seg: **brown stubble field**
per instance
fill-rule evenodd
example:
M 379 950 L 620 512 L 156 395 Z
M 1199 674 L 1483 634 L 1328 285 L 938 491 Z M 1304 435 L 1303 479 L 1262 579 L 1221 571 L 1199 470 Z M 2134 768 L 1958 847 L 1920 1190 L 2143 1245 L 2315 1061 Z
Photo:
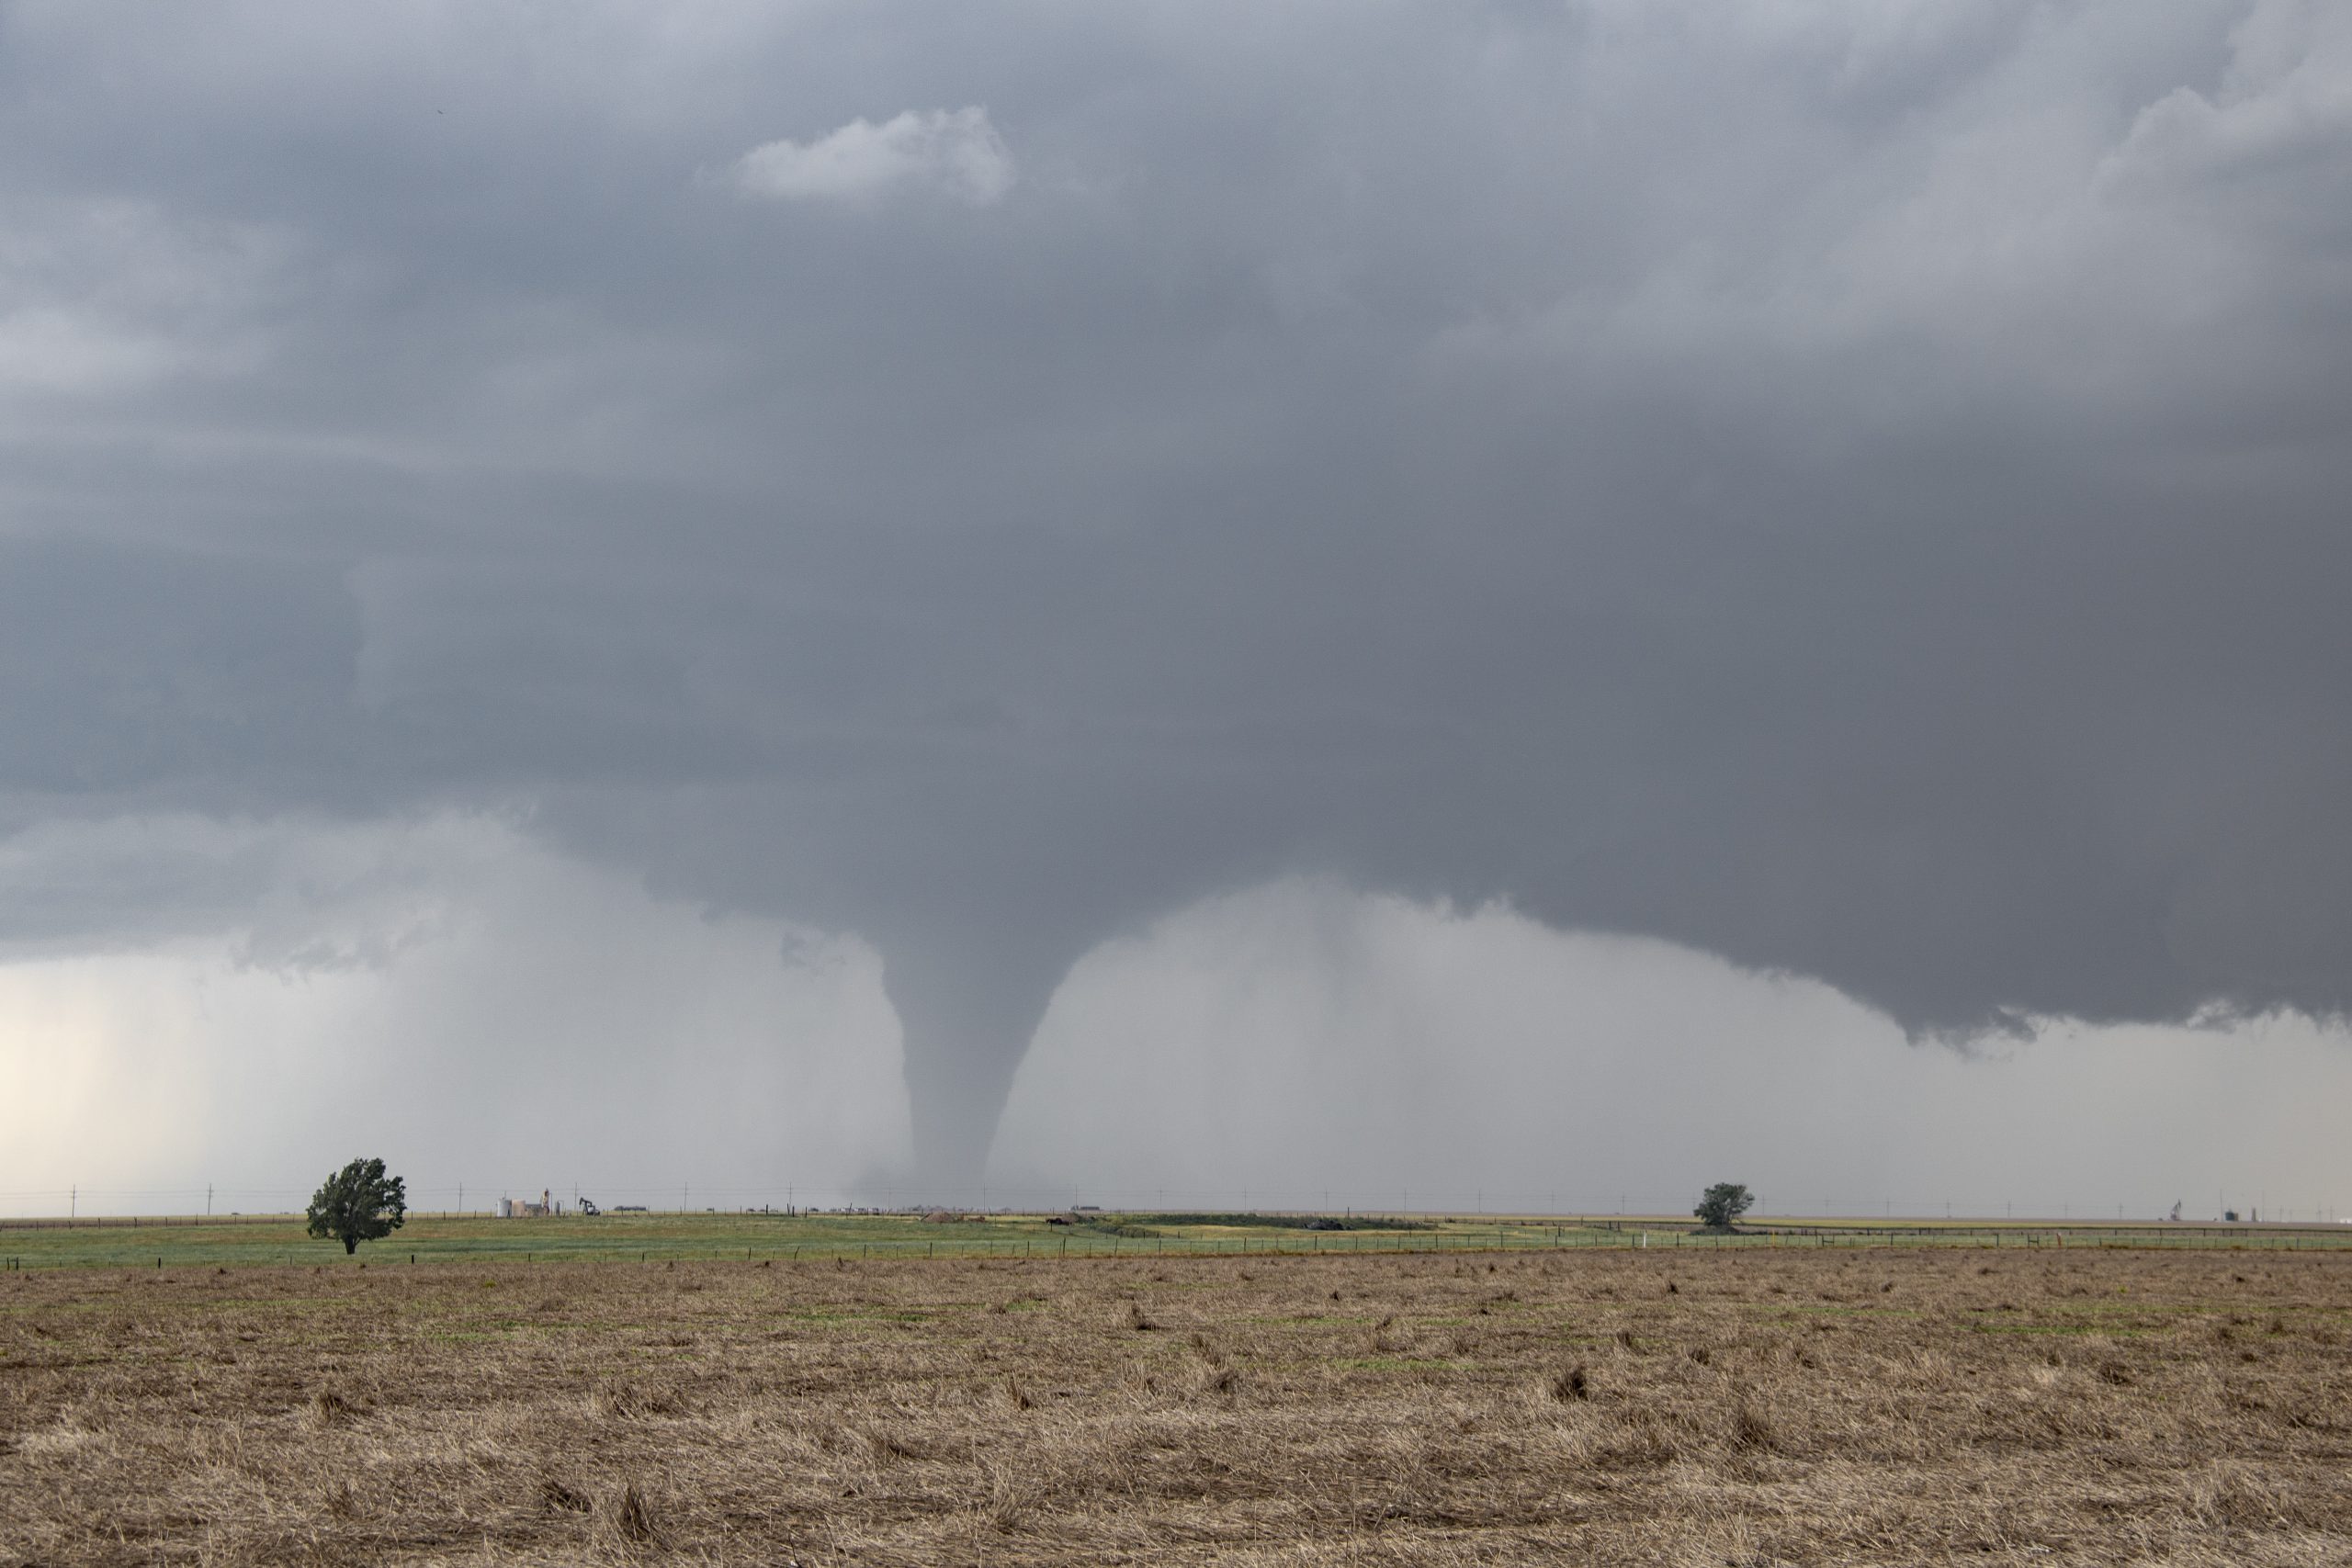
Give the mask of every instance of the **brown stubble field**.
M 0 1562 L 1402 1563 L 1622 1562 L 2352 1562 L 2352 1255 L 1794 1250 L 1326 1258 L 335 1268 L 0 1275 Z

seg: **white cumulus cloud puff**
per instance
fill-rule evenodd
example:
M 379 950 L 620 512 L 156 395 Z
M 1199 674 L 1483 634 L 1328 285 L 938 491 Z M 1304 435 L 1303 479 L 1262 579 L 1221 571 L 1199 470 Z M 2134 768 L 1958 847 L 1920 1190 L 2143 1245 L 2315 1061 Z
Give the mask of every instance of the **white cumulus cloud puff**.
M 807 143 L 782 139 L 753 148 L 732 165 L 732 185 L 745 196 L 776 199 L 860 199 L 904 187 L 927 187 L 978 206 L 991 204 L 1004 197 L 1016 178 L 1013 159 L 981 106 L 951 110 L 906 111 L 878 124 L 861 118 Z

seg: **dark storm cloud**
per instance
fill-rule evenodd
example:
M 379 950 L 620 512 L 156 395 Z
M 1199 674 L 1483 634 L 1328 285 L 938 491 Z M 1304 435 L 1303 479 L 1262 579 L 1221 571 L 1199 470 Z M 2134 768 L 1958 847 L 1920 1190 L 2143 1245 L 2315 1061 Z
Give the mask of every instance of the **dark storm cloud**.
M 229 562 L 163 551 L 0 538 L 0 787 L 57 793 L 126 792 L 207 774 L 228 776 L 243 790 L 266 790 L 271 778 L 334 769 L 357 645 L 356 616 L 339 581 L 274 562 Z
M 919 1113 L 970 1163 L 1035 1016 L 1071 960 L 1123 923 L 1253 877 L 1315 869 L 1412 891 L 1506 896 L 1549 921 L 1655 934 L 1824 977 L 1922 1029 L 1971 1029 L 2012 1011 L 2164 1019 L 2209 1004 L 2339 1010 L 2352 976 L 2346 395 L 2352 25 L 2328 6 L 2213 5 L 1050 8 L 322 12 L 286 6 L 119 26 L 87 6 L 17 7 L 0 23 L 0 500 L 9 529 L 4 777 L 14 821 L 160 802 L 243 814 L 530 798 L 542 829 L 681 895 L 857 930 L 878 942 L 909 1030 Z

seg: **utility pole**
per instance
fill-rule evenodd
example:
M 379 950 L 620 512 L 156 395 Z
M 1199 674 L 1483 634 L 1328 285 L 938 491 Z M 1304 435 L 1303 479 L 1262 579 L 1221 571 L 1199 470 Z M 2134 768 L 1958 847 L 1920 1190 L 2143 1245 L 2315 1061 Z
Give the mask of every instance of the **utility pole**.
M 213 1184 L 208 1182 L 206 1215 L 210 1218 L 213 1209 Z

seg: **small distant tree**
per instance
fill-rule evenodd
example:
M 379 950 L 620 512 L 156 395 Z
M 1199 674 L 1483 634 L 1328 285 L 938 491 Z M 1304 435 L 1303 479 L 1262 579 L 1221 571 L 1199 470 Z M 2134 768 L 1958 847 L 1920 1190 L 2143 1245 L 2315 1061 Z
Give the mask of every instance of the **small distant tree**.
M 308 1234 L 313 1237 L 341 1241 L 350 1256 L 360 1241 L 380 1239 L 405 1224 L 404 1183 L 402 1178 L 387 1176 L 382 1159 L 356 1159 L 325 1180 L 311 1200 L 308 1211 Z
M 1738 1218 L 1747 1211 L 1755 1200 L 1746 1185 L 1732 1183 L 1715 1183 L 1706 1190 L 1693 1213 L 1708 1229 L 1727 1230 L 1733 1228 Z

